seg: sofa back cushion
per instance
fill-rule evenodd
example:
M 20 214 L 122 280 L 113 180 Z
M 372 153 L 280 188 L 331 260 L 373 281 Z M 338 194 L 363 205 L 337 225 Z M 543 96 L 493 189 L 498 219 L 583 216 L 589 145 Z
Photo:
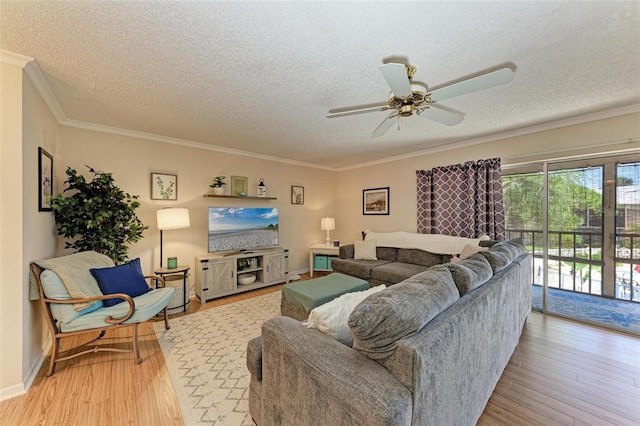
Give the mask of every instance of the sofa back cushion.
M 502 241 L 495 244 L 487 251 L 481 253 L 487 260 L 492 268 L 494 273 L 503 269 L 507 266 L 517 257 L 526 251 L 524 244 L 520 238 L 516 238 L 509 241 Z
M 481 252 L 473 255 L 456 263 L 449 263 L 444 265 L 451 273 L 456 286 L 459 291 L 460 297 L 485 283 L 493 276 L 493 270 L 488 260 L 482 255 L 488 252 Z
M 349 318 L 349 326 L 354 337 L 353 348 L 376 361 L 383 362 L 391 356 L 397 347 L 399 340 L 419 332 L 426 324 L 456 301 L 460 296 L 449 270 L 442 266 L 434 266 L 428 270 L 416 275 L 401 283 L 369 296 L 355 307 Z
M 431 253 L 423 250 L 415 249 L 398 249 L 397 258 L 398 262 L 406 263 L 424 266 L 428 267 L 444 263 L 443 259 L 443 255 Z
M 377 258 L 381 260 L 387 260 L 393 262 L 397 261 L 397 257 L 398 249 L 391 247 L 377 247 Z

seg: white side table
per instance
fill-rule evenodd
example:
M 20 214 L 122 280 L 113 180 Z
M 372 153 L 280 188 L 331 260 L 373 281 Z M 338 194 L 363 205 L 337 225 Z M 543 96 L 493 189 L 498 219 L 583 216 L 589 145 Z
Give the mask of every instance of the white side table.
M 309 251 L 310 273 L 310 277 L 313 277 L 314 265 L 314 256 L 318 254 L 322 255 L 326 255 L 339 256 L 339 247 L 334 247 L 333 245 L 321 244 L 315 244 L 309 247 Z

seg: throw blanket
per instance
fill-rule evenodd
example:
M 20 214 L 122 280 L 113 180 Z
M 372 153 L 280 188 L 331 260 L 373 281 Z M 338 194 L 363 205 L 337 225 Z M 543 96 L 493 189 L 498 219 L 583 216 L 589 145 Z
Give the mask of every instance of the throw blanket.
M 413 249 L 418 249 L 437 254 L 448 254 L 452 255 L 461 253 L 463 249 L 466 245 L 479 246 L 479 241 L 491 239 L 485 235 L 479 238 L 473 239 L 461 237 L 438 234 L 419 234 L 402 231 L 383 233 L 378 233 L 366 230 L 365 240 L 376 240 L 376 246 Z
M 102 295 L 97 282 L 91 274 L 89 269 L 94 268 L 114 267 L 114 263 L 110 258 L 102 254 L 92 251 L 88 251 L 46 260 L 36 260 L 32 262 L 44 269 L 48 269 L 56 273 L 64 284 L 71 298 L 82 298 Z M 31 271 L 30 282 L 30 288 L 29 292 L 31 300 L 38 299 L 39 295 L 36 278 Z M 74 310 L 81 310 L 96 302 L 74 304 Z M 35 299 L 33 296 L 35 290 Z

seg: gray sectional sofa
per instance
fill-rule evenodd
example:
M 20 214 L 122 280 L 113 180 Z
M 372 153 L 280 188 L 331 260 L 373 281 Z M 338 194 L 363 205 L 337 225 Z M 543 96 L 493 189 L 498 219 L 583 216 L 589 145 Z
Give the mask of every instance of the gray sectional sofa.
M 434 266 L 384 290 L 367 297 L 350 314 L 348 324 L 355 339 L 352 348 L 315 329 L 309 329 L 300 322 L 288 317 L 277 317 L 264 323 L 261 336 L 249 341 L 247 351 L 247 365 L 250 372 L 249 409 L 258 426 L 281 425 L 451 425 L 462 426 L 476 423 L 517 344 L 531 305 L 531 258 L 519 241 L 496 243 L 491 249 L 458 262 Z
M 452 256 L 447 254 L 438 254 L 416 249 L 412 249 L 388 247 L 376 247 L 377 260 L 364 260 L 354 259 L 354 244 L 340 246 L 339 253 L 339 258 L 332 259 L 332 267 L 333 271 L 357 277 L 368 281 L 371 287 L 383 284 L 387 286 L 393 285 L 424 271 L 432 266 L 449 262 Z M 495 241 L 485 240 L 479 242 L 481 246 L 490 247 Z

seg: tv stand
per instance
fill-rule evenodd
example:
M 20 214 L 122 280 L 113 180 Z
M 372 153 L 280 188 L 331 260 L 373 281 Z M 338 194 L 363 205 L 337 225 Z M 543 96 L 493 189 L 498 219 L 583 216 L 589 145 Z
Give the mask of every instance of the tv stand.
M 212 299 L 281 283 L 288 283 L 288 249 L 278 248 L 260 249 L 222 256 L 213 253 L 196 257 L 196 294 L 202 303 Z M 238 276 L 243 274 L 252 274 L 256 277 L 254 282 L 249 284 L 238 284 Z

